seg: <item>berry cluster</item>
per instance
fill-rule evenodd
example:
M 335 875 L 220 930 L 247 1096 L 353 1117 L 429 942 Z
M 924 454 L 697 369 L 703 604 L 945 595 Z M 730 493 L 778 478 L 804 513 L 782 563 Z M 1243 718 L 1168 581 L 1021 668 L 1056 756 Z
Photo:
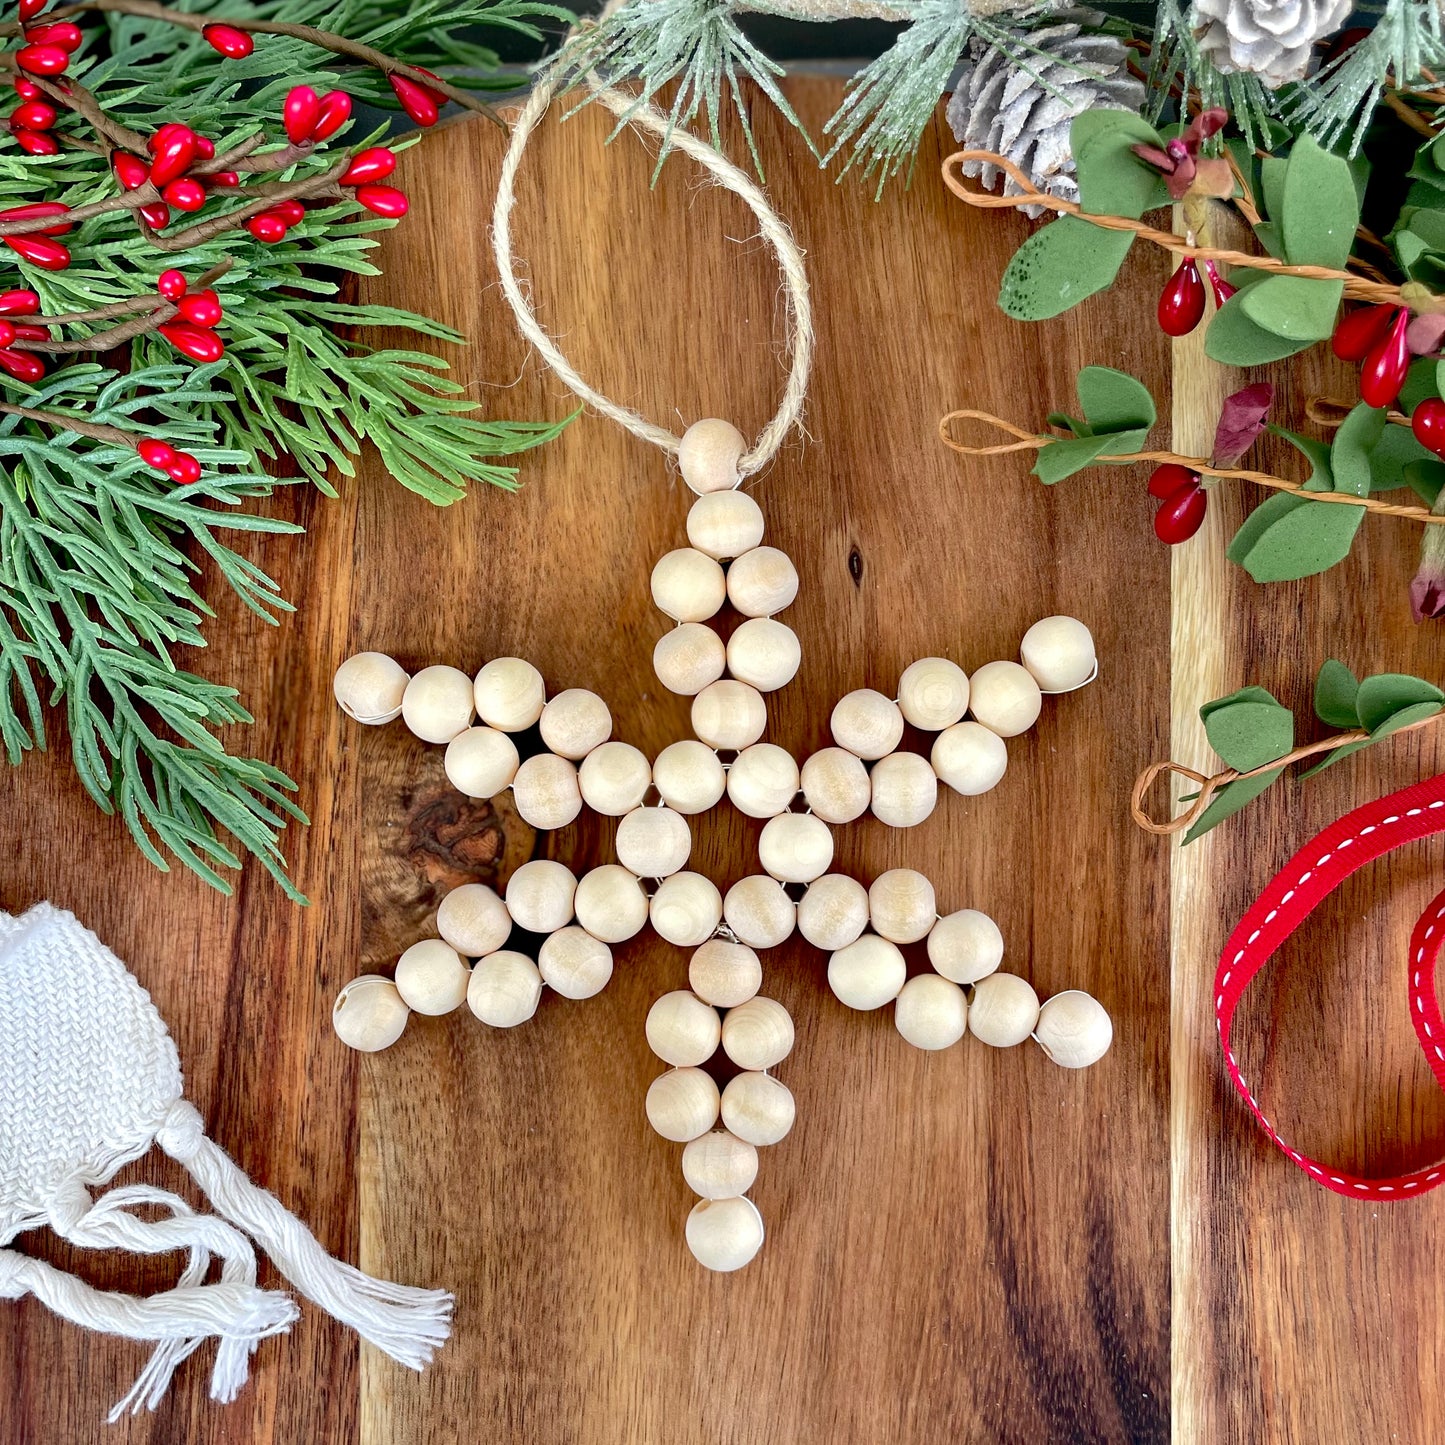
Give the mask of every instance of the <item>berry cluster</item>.
M 1397 400 L 1406 379 L 1411 358 L 1407 335 L 1410 316 L 1407 308 L 1383 304 L 1360 308 L 1344 316 L 1337 325 L 1331 340 L 1332 349 L 1337 358 L 1361 365 L 1360 398 L 1371 407 L 1389 407 Z
M 1160 502 L 1154 517 L 1154 530 L 1160 540 L 1171 546 L 1187 541 L 1199 531 L 1206 515 L 1208 496 L 1200 474 L 1180 463 L 1163 463 L 1152 472 L 1148 485 L 1148 492 Z

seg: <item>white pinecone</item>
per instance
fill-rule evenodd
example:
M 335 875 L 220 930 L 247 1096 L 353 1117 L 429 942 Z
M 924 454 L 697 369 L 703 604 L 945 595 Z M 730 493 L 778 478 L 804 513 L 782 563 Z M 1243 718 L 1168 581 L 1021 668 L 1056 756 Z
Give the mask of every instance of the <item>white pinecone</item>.
M 1077 200 L 1077 185 L 1069 142 L 1070 124 L 1075 117 L 1087 109 L 1139 110 L 1144 100 L 1144 87 L 1127 69 L 1128 50 L 1116 36 L 1088 33 L 1106 18 L 1092 9 L 1076 7 L 1059 10 L 1044 27 L 1014 30 L 1027 70 L 1016 64 L 1009 52 L 978 40 L 972 41 L 947 109 L 947 119 L 963 148 L 991 150 L 1017 164 L 1040 190 Z M 963 169 L 991 188 L 1002 174 L 995 165 L 971 161 Z M 1005 194 L 1019 194 L 1023 188 L 1005 175 Z M 1022 208 L 1036 217 L 1044 208 L 1031 206 Z
M 1202 55 L 1221 73 L 1250 72 L 1260 75 L 1271 90 L 1302 78 L 1309 72 L 1313 44 L 1340 28 L 1352 7 L 1351 0 L 1193 0 L 1188 21 Z

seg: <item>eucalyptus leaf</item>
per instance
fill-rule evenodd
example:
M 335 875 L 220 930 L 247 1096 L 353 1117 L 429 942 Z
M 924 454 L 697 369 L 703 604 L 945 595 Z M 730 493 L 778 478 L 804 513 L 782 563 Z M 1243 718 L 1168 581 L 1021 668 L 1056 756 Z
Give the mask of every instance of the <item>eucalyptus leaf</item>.
M 1284 756 L 1294 745 L 1294 719 L 1291 710 L 1276 702 L 1238 701 L 1214 710 L 1205 720 L 1205 730 L 1211 745 L 1225 763 L 1239 772 L 1247 772 Z
M 1310 341 L 1282 337 L 1260 327 L 1243 310 L 1243 302 L 1264 283 L 1256 283 L 1233 296 L 1218 310 L 1209 323 L 1205 340 L 1206 355 L 1212 360 L 1228 366 L 1249 367 L 1266 364 L 1290 356 L 1310 345 Z
M 1300 451 L 1312 465 L 1311 475 L 1303 485 L 1307 491 L 1331 491 L 1335 489 L 1330 463 L 1330 445 L 1319 439 L 1305 436 L 1272 424 L 1267 427 L 1271 433 L 1288 441 Z
M 1343 282 L 1275 274 L 1240 294 L 1241 308 L 1255 325 L 1276 336 L 1293 341 L 1310 342 L 1327 339 L 1333 332 L 1343 291 Z
M 1112 368 L 1094 365 L 1081 368 L 1076 383 L 1079 401 L 1092 433 L 1116 432 L 1141 428 L 1147 431 L 1158 419 L 1152 395 L 1143 384 L 1129 374 Z
M 1249 685 L 1235 692 L 1207 702 L 1200 706 L 1198 714 L 1202 722 L 1207 723 L 1212 715 L 1226 708 L 1242 703 L 1253 703 L 1280 706 L 1277 698 L 1265 688 L 1257 685 Z
M 1445 702 L 1431 702 L 1425 701 L 1406 706 L 1391 714 L 1371 731 L 1371 741 L 1378 741 L 1402 729 L 1423 721 L 1440 713 Z
M 1014 319 L 1036 321 L 1059 315 L 1112 284 L 1134 238 L 1132 233 L 1105 230 L 1073 216 L 1064 216 L 1033 233 L 1013 255 L 1002 277 L 998 303 L 1005 313 Z
M 1302 781 L 1313 777 L 1367 747 L 1371 746 L 1373 739 L 1365 739 L 1341 745 L 1329 752 L 1321 762 L 1314 765 L 1299 775 Z
M 1182 842 L 1186 844 L 1195 840 L 1249 804 L 1279 778 L 1284 769 L 1272 769 L 1249 778 L 1236 779 L 1219 790 L 1203 813 L 1187 831 Z
M 1337 492 L 1344 492 L 1361 497 L 1368 496 L 1372 482 L 1372 453 L 1380 441 L 1387 424 L 1387 414 L 1383 408 L 1374 408 L 1361 401 L 1350 411 L 1338 429 L 1331 447 L 1331 467 Z
M 1360 684 L 1357 696 L 1357 711 L 1360 725 L 1372 734 L 1401 710 L 1423 704 L 1438 706 L 1445 702 L 1445 693 L 1424 679 L 1404 674 L 1379 674 L 1364 679 Z
M 1310 500 L 1297 494 L 1276 493 L 1258 506 L 1233 539 L 1226 555 L 1245 569 L 1255 581 L 1263 583 L 1295 580 L 1322 572 L 1342 561 L 1347 555 L 1365 515 L 1365 508 Z
M 1070 127 L 1070 147 L 1075 163 L 1081 209 L 1096 214 L 1115 214 L 1137 219 L 1147 210 L 1169 205 L 1169 194 L 1162 174 L 1135 155 L 1130 147 L 1138 142 L 1162 147 L 1162 140 L 1153 127 L 1132 111 L 1101 109 L 1086 110 L 1076 116 Z
M 1402 471 L 1407 484 L 1426 505 L 1433 508 L 1445 484 L 1445 463 L 1434 460 L 1408 462 Z
M 1347 730 L 1358 727 L 1360 723 L 1356 699 L 1360 684 L 1352 670 L 1338 660 L 1329 659 L 1322 666 L 1317 677 L 1314 692 L 1314 707 L 1317 717 L 1332 727 Z
M 1350 256 L 1359 222 L 1359 200 L 1347 161 L 1324 150 L 1312 137 L 1306 135 L 1297 140 L 1290 153 L 1282 190 L 1282 224 L 1286 255 L 1292 264 L 1343 269 Z

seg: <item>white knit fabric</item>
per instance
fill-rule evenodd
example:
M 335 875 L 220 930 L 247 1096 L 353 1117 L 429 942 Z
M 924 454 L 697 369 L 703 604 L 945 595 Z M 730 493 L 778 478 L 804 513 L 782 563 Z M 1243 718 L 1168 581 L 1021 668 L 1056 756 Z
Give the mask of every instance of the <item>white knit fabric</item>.
M 200 1114 L 185 1100 L 178 1052 L 149 996 L 118 958 L 70 914 L 43 903 L 18 918 L 0 911 L 0 1299 L 33 1294 L 62 1316 L 90 1328 L 157 1343 L 153 1358 L 111 1416 L 157 1405 L 176 1367 L 210 1335 L 219 1340 L 211 1384 L 212 1398 L 230 1401 L 247 1378 L 250 1354 L 263 1337 L 287 1330 L 299 1312 L 288 1294 L 258 1289 L 252 1236 L 299 1291 L 403 1363 L 419 1370 L 449 1334 L 451 1295 L 378 1281 L 329 1257 L 308 1230 L 271 1195 L 253 1185 L 227 1155 L 206 1137 Z M 46 1225 L 75 1245 L 150 1253 L 188 1251 L 188 1260 L 174 1288 L 147 1298 L 103 1292 L 6 1246 L 21 1232 Z M 127 1186 L 93 1199 L 90 1192 L 156 1143 L 186 1167 L 224 1218 L 198 1214 L 181 1198 L 157 1187 Z M 213 1256 L 220 1261 L 218 1281 L 206 1283 Z

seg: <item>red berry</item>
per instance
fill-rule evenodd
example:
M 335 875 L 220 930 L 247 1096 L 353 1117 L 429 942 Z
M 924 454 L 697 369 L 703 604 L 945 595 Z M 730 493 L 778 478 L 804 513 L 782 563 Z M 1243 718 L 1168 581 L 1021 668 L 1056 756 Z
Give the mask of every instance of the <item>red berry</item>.
M 283 124 L 288 138 L 292 144 L 299 144 L 309 139 L 320 118 L 321 102 L 316 92 L 308 86 L 296 86 L 289 92 L 283 106 Z
M 204 40 L 222 55 L 228 58 L 239 59 L 250 55 L 254 49 L 254 42 L 250 34 L 231 25 L 218 23 L 204 25 L 201 32 Z
M 39 296 L 35 291 L 27 289 L 15 289 L 0 293 L 0 315 L 31 315 L 38 312 L 40 304 Z
M 171 220 L 169 207 L 163 203 L 153 203 L 139 208 L 139 214 L 148 226 L 154 230 L 163 230 Z
M 34 383 L 42 379 L 45 374 L 45 364 L 42 358 L 34 352 L 0 349 L 0 369 L 19 380 Z
M 18 339 L 45 341 L 52 339 L 48 327 L 21 323 L 15 323 L 15 334 Z
M 1412 432 L 1419 443 L 1438 456 L 1445 457 L 1445 401 L 1438 398 L 1429 398 L 1418 404 L 1411 416 Z
M 1159 505 L 1154 518 L 1154 529 L 1159 539 L 1169 545 L 1178 545 L 1195 535 L 1202 525 L 1207 508 L 1208 495 L 1196 477 L 1179 488 Z
M 341 91 L 331 91 L 321 98 L 318 117 L 311 134 L 311 139 L 316 142 L 327 140 L 340 129 L 350 117 L 353 103 L 349 94 Z
M 198 480 L 201 474 L 200 464 L 194 456 L 186 452 L 176 451 L 172 462 L 164 468 L 168 475 L 179 484 L 188 485 Z
M 10 126 L 35 131 L 49 130 L 54 124 L 57 118 L 57 111 L 50 105 L 38 99 L 21 103 L 10 115 Z
M 76 25 L 70 22 L 59 22 L 46 25 L 26 28 L 25 39 L 32 44 L 57 46 L 69 53 L 76 51 L 82 43 L 82 33 Z
M 437 86 L 431 86 L 419 81 L 420 88 L 440 107 L 447 103 L 448 97 L 444 90 L 440 88 L 443 84 L 440 77 L 433 72 L 423 67 L 412 67 L 422 74 L 437 82 Z
M 402 108 L 411 119 L 421 126 L 428 127 L 436 123 L 439 113 L 438 104 L 431 94 L 422 86 L 404 77 L 393 74 L 388 76 L 389 82 Z
M 1150 477 L 1148 485 L 1149 495 L 1164 501 L 1186 485 L 1197 484 L 1200 479 L 1198 474 L 1182 464 L 1174 463 L 1164 463 L 1155 468 Z
M 200 182 L 190 177 L 182 177 L 167 184 L 163 191 L 164 199 L 172 206 L 184 212 L 193 212 L 198 210 L 205 204 L 206 192 Z
M 70 61 L 70 52 L 58 44 L 26 44 L 15 54 L 15 61 L 22 69 L 38 75 L 49 76 L 61 74 L 68 68 Z
M 367 184 L 359 187 L 355 192 L 357 201 L 369 210 L 381 216 L 392 219 L 399 219 L 407 213 L 408 203 L 406 195 L 398 189 L 383 185 Z
M 240 178 L 237 171 L 217 171 L 203 174 L 200 178 L 203 183 L 214 186 L 232 188 L 240 185 Z
M 43 217 L 67 215 L 70 209 L 66 204 L 57 202 L 30 203 L 0 211 L 0 219 L 29 219 Z M 67 221 L 42 229 L 38 234 L 52 236 L 65 235 L 73 229 L 72 222 Z
M 306 212 L 301 202 L 293 198 L 287 198 L 277 202 L 271 209 L 273 213 L 279 217 L 288 228 L 297 224 L 305 218 Z
M 48 132 L 17 129 L 12 130 L 13 137 L 24 152 L 33 155 L 50 155 L 57 154 L 60 148 L 58 142 Z
M 1385 337 L 1393 316 L 1393 308 L 1385 304 L 1359 308 L 1343 316 L 1338 323 L 1331 339 L 1332 351 L 1340 359 L 1356 363 L 1362 362 L 1371 349 Z
M 1393 404 L 1404 384 L 1408 371 L 1410 359 L 1406 336 L 1409 319 L 1408 308 L 1398 308 L 1389 330 L 1364 358 L 1360 381 L 1360 397 L 1371 407 L 1384 408 Z
M 1204 269 L 1214 296 L 1216 309 L 1223 307 L 1232 296 L 1236 294 L 1237 288 L 1222 277 L 1216 264 L 1213 259 L 1204 259 Z
M 124 190 L 134 190 L 145 184 L 149 178 L 149 170 L 144 161 L 128 152 L 117 151 L 112 154 L 112 168 Z
M 1181 337 L 1193 331 L 1202 319 L 1206 303 L 1206 293 L 1194 258 L 1185 258 L 1173 274 L 1160 296 L 1157 308 L 1158 325 L 1170 337 Z
M 157 291 L 166 300 L 177 301 L 186 294 L 188 283 L 183 273 L 175 269 L 168 269 L 159 276 L 157 282 Z
M 3 237 L 4 243 L 30 263 L 43 269 L 59 271 L 68 267 L 71 259 L 69 250 L 60 242 L 38 234 L 30 233 Z
M 384 147 L 372 147 L 363 150 L 353 157 L 347 169 L 338 180 L 341 185 L 359 185 L 382 180 L 393 173 L 396 163 L 396 157 L 392 151 Z
M 198 362 L 209 362 L 217 360 L 224 353 L 224 343 L 214 331 L 197 327 L 183 321 L 175 321 L 160 325 L 159 332 L 179 351 Z
M 9 347 L 16 337 L 16 328 L 14 324 L 4 318 L 0 318 L 0 348 Z
M 285 221 L 273 211 L 266 211 L 250 218 L 244 223 L 246 229 L 256 240 L 266 244 L 273 244 L 283 239 L 287 229 Z
M 43 11 L 48 0 L 19 0 L 19 18 L 23 25 Z
M 182 319 L 196 326 L 207 329 L 214 328 L 222 318 L 223 312 L 220 302 L 214 290 L 208 289 L 186 295 L 178 301 L 177 310 Z
M 154 152 L 155 158 L 150 169 L 149 178 L 154 185 L 160 188 L 184 174 L 197 157 L 197 137 L 189 129 L 177 126 L 164 135 L 157 143 Z
M 177 453 L 172 446 L 160 438 L 143 438 L 137 444 L 137 451 L 143 461 L 149 466 L 158 470 L 164 471 L 176 457 Z
M 44 94 L 34 82 L 22 76 L 14 77 L 13 86 L 16 93 L 22 100 L 34 100 L 41 99 Z

